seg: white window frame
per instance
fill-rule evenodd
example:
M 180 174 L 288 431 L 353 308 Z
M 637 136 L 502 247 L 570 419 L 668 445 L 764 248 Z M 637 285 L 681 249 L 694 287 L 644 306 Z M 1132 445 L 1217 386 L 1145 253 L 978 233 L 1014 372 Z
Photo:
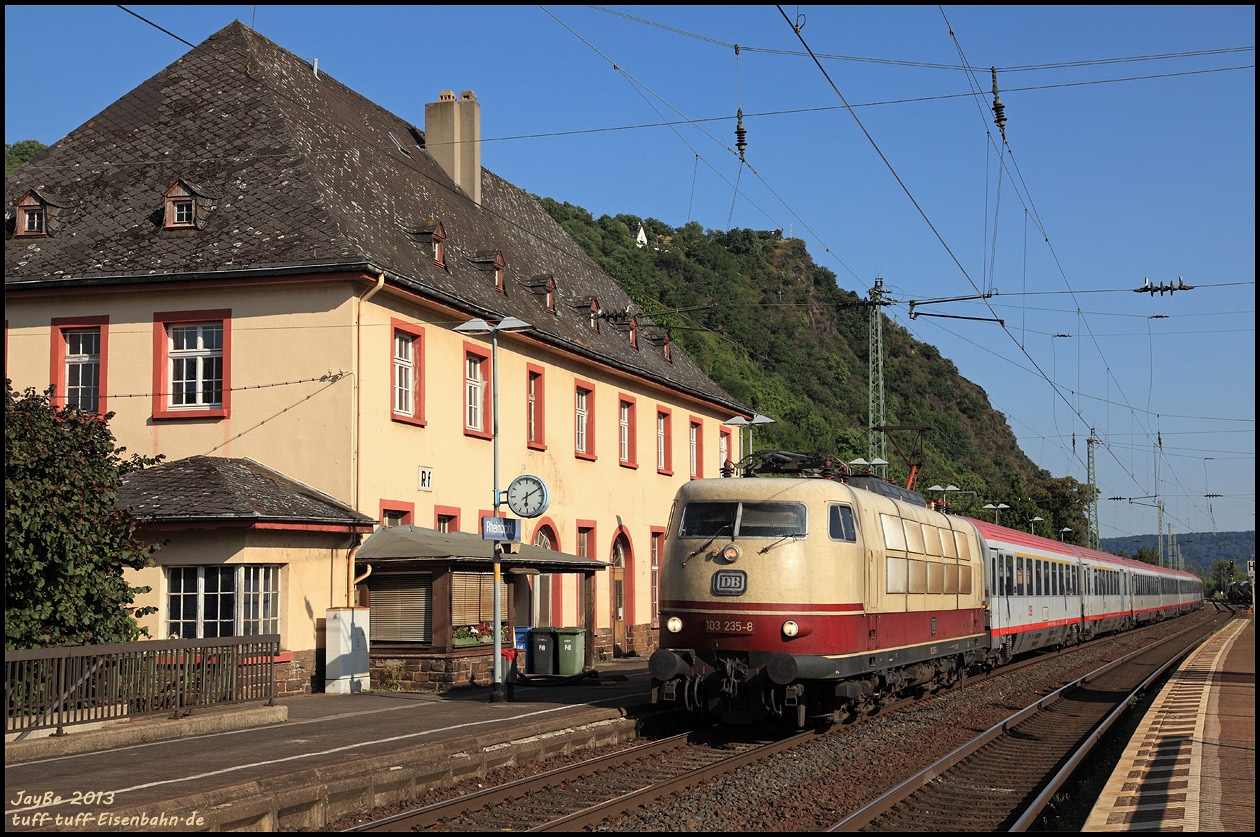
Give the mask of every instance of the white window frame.
M 223 566 L 172 566 L 167 568 L 167 634 L 172 638 L 198 639 L 219 637 L 276 634 L 280 633 L 281 565 L 227 565 Z M 172 599 L 175 595 L 183 598 L 179 620 L 173 619 Z M 177 577 L 184 581 L 193 580 L 195 589 L 175 589 Z M 217 611 L 217 618 L 207 619 L 207 601 L 212 602 L 212 611 Z M 219 626 L 218 632 L 206 634 L 206 625 Z M 215 585 L 228 579 L 232 582 L 230 588 Z M 191 618 L 185 609 L 190 604 L 194 612 Z M 188 626 L 192 628 L 194 635 L 187 635 Z M 224 613 L 225 607 L 230 609 L 231 613 Z M 223 631 L 230 626 L 230 632 Z
M 99 411 L 102 336 L 100 327 L 65 328 L 61 334 L 65 344 L 65 387 L 64 400 L 66 406 L 94 413 Z M 94 345 L 84 346 L 89 340 Z M 85 383 L 85 378 L 91 378 L 90 383 Z
M 575 391 L 575 450 L 580 453 L 588 453 L 587 446 L 588 410 L 587 406 L 589 391 L 579 386 Z
M 466 429 L 478 432 L 486 432 L 484 411 L 485 381 L 483 374 L 483 367 L 484 359 L 479 356 L 466 352 L 465 359 L 466 370 L 465 387 L 466 396 L 465 411 L 465 425 Z
M 656 416 L 657 466 L 657 470 L 664 470 L 666 466 L 666 415 L 658 411 Z
M 172 409 L 198 409 L 219 408 L 223 407 L 224 361 L 224 323 L 219 322 L 174 323 L 167 326 L 169 388 L 168 407 Z M 184 339 L 189 334 L 192 340 Z
M 45 212 L 43 206 L 24 209 L 24 223 L 23 234 L 30 235 L 43 235 L 45 232 Z
M 416 385 L 417 381 L 415 355 L 416 336 L 400 330 L 395 330 L 393 359 L 394 367 L 394 388 L 393 409 L 396 414 L 414 417 L 416 413 Z
M 619 462 L 624 463 L 630 462 L 630 440 L 632 404 L 622 399 L 619 403 Z

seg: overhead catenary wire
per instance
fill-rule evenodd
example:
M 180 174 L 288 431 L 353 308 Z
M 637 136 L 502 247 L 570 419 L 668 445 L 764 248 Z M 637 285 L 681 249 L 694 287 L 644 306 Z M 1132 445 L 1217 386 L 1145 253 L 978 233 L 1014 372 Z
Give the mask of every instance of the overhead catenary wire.
M 700 157 L 698 153 L 695 158 L 695 170 L 698 172 Z M 1012 72 L 1021 70 L 1026 68 L 1002 68 L 1004 72 L 1010 71 Z M 1123 388 L 1119 387 L 1119 384 L 1117 380 L 1116 384 L 1118 392 L 1123 396 Z M 1096 337 L 1107 336 L 1091 332 L 1089 336 Z M 1139 60 L 1137 56 L 1131 59 L 1114 59 L 1115 61 L 1128 60 Z M 1092 62 L 1071 62 L 1074 64 L 1084 65 Z M 1049 292 L 1039 291 L 1038 293 L 1066 293 L 1064 292 Z M 960 68 L 949 65 L 949 69 L 955 70 Z M 1090 293 L 1095 291 L 1079 291 L 1076 293 Z M 690 220 L 691 210 L 691 206 L 689 206 L 688 217 Z M 1044 65 L 1047 66 L 1069 66 L 1065 64 L 1063 65 Z M 1125 404 L 1127 402 L 1123 400 L 1117 403 Z M 746 48 L 747 50 L 751 52 L 753 48 Z M 1026 213 L 1030 210 L 1026 207 L 1025 211 Z M 1074 293 L 1070 290 L 1065 292 L 1068 293 Z M 721 117 L 724 119 L 728 119 L 731 117 Z M 694 201 L 694 188 L 693 190 L 693 203 Z M 1024 343 L 1021 339 L 1018 343 Z M 735 187 L 738 189 L 738 182 Z M 822 57 L 826 58 L 829 56 L 824 56 Z M 695 120 L 690 120 L 694 123 Z M 1033 67 L 1028 68 L 1029 69 L 1033 69 Z

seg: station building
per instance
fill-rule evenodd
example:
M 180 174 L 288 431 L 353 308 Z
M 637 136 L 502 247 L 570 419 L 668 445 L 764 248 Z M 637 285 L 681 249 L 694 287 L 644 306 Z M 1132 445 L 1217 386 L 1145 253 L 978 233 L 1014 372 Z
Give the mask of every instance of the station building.
M 139 603 L 158 608 L 143 624 L 153 638 L 279 633 L 295 688 L 319 688 L 329 609 L 368 607 L 374 673 L 406 671 L 401 687 L 438 688 L 486 680 L 488 649 L 468 636 L 483 634 L 498 588 L 503 626 L 584 627 L 588 660 L 651 652 L 657 619 L 656 568 L 675 490 L 687 480 L 714 475 L 737 448 L 728 419 L 753 415 L 707 377 L 527 193 L 481 166 L 480 106 L 474 91 L 434 91 L 420 127 L 372 102 L 239 22 L 233 22 L 6 177 L 6 373 L 16 389 L 54 387 L 57 404 L 106 414 L 119 445 L 164 462 L 130 477 L 119 496 L 163 547 L 132 582 L 152 589 Z M 551 493 L 545 514 L 522 520 L 522 548 L 503 556 L 497 585 L 479 522 L 499 509 L 496 492 L 524 473 L 542 478 Z

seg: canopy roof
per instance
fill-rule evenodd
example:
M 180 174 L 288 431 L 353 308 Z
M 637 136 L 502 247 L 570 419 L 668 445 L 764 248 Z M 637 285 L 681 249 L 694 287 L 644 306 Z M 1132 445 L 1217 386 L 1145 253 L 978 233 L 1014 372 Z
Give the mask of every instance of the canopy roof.
M 358 561 L 376 564 L 389 562 L 440 561 L 487 569 L 493 566 L 493 541 L 468 533 L 446 533 L 410 525 L 381 528 L 363 542 L 356 555 Z M 503 569 L 533 569 L 543 573 L 568 572 L 588 572 L 602 570 L 609 565 L 605 562 L 525 544 L 512 544 L 517 552 L 500 554 L 500 564 Z

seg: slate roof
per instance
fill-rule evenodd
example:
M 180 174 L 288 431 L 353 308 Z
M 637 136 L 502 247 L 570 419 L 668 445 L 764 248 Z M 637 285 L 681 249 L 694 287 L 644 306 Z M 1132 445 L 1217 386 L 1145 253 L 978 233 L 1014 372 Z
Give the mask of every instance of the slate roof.
M 625 328 L 589 326 L 592 299 L 606 312 L 635 311 L 630 299 L 543 210 L 531 195 L 482 168 L 482 205 L 473 204 L 425 150 L 422 132 L 236 20 L 6 177 L 5 293 L 137 283 L 173 283 L 280 275 L 385 271 L 388 281 L 477 317 L 516 316 L 534 325 L 534 338 L 741 413 L 749 412 L 675 348 L 665 360 L 664 331 L 640 315 L 639 348 L 632 348 Z M 196 191 L 199 222 L 196 231 L 162 230 L 163 194 L 179 180 Z M 14 205 L 33 189 L 50 203 L 45 238 L 13 237 Z M 503 253 L 507 295 L 498 292 L 484 262 L 486 252 Z M 428 231 L 436 221 L 445 231 L 445 269 L 434 264 Z M 551 274 L 558 284 L 556 314 L 549 313 L 535 277 Z
M 280 523 L 347 527 L 353 531 L 371 531 L 375 521 L 331 497 L 247 458 L 195 456 L 150 467 L 125 475 L 117 491 L 117 505 L 127 510 L 141 523 Z

